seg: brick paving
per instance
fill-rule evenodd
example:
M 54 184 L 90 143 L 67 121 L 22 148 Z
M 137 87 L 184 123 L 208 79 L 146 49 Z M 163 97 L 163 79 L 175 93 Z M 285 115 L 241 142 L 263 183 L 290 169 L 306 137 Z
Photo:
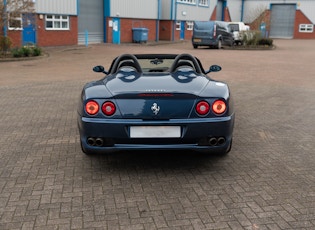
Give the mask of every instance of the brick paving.
M 314 120 L 315 114 L 315 40 L 276 40 L 277 49 L 270 51 L 251 51 L 200 49 L 194 50 L 189 42 L 156 46 L 132 44 L 112 45 L 92 45 L 88 47 L 60 47 L 47 49 L 48 57 L 28 61 L 10 62 L 0 62 L 0 229 L 192 229 L 246 229 L 250 230 L 273 229 L 315 229 L 315 124 Z M 122 53 L 161 53 L 191 53 L 199 57 L 204 65 L 219 64 L 224 68 L 221 72 L 212 74 L 213 78 L 228 82 L 233 93 L 237 113 L 232 152 L 224 158 L 188 152 L 123 152 L 114 154 L 86 156 L 81 152 L 76 123 L 76 109 L 81 88 L 85 82 L 102 77 L 91 70 L 94 65 L 101 64 L 108 68 L 112 58 Z

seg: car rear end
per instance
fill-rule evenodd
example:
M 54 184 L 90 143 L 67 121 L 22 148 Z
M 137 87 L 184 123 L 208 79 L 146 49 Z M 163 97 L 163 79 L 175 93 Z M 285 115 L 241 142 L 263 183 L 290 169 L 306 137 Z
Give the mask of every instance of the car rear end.
M 218 40 L 217 41 L 216 26 L 215 21 L 195 21 L 194 24 L 192 40 L 192 44 L 194 48 L 198 48 L 198 46 L 217 46 Z
M 83 151 L 87 153 L 108 152 L 118 150 L 181 149 L 224 153 L 228 151 L 231 145 L 234 122 L 234 117 L 233 108 L 230 106 L 231 102 L 229 98 L 217 98 L 213 97 L 205 98 L 200 98 L 192 95 L 188 95 L 172 93 L 148 92 L 122 96 L 110 99 L 89 99 L 84 102 L 83 114 L 78 121 Z

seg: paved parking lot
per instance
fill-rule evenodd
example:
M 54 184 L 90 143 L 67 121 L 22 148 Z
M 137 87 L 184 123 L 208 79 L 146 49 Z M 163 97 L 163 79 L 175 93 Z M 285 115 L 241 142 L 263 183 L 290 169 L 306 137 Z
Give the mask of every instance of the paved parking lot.
M 277 49 L 270 51 L 254 51 L 199 49 L 194 50 L 189 42 L 154 46 L 133 44 L 119 45 L 93 45 L 89 47 L 61 47 L 46 49 L 50 56 L 34 60 L 14 62 L 0 62 L 0 229 L 197 229 L 246 229 L 250 230 L 273 229 L 315 229 L 315 64 L 315 40 L 276 40 Z M 81 153 L 76 123 L 76 109 L 81 88 L 85 82 L 102 77 L 91 70 L 94 65 L 103 64 L 108 69 L 111 59 L 122 53 L 191 53 L 199 57 L 204 65 L 219 64 L 224 68 L 221 72 L 212 74 L 213 78 L 228 82 L 233 93 L 237 112 L 233 148 L 229 155 L 223 158 L 187 152 L 123 152 L 118 154 L 87 156 Z

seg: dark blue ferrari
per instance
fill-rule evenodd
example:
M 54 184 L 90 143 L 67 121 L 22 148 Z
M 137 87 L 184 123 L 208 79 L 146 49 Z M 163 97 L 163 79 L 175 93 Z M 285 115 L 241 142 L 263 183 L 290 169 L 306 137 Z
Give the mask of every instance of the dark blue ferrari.
M 235 117 L 232 98 L 227 84 L 212 79 L 207 74 L 221 70 L 221 66 L 213 65 L 208 70 L 204 70 L 199 59 L 189 54 L 142 54 L 136 55 L 124 54 L 114 59 L 108 71 L 102 66 L 93 67 L 94 72 L 99 72 L 105 74 L 104 78 L 86 84 L 82 91 L 78 108 L 78 126 L 82 151 L 87 154 L 109 152 L 119 150 L 192 150 L 225 154 L 230 151 L 232 144 L 232 136 Z

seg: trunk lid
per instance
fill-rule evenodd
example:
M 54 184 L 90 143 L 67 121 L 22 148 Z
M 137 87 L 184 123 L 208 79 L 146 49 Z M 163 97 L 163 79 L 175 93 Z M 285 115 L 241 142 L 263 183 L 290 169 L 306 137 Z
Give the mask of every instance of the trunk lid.
M 139 74 L 127 75 L 118 74 L 114 77 L 105 80 L 105 85 L 115 99 L 115 103 L 123 118 L 158 119 L 177 119 L 188 118 L 193 110 L 196 100 L 202 91 L 210 81 L 207 77 L 197 75 L 192 72 L 188 77 L 180 74 Z

